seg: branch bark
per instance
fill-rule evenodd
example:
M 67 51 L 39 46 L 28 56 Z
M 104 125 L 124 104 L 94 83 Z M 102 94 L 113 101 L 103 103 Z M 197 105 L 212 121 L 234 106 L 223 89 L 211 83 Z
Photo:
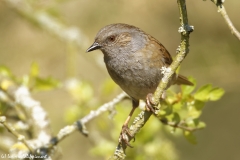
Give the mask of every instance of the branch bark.
M 14 127 L 9 123 L 6 122 L 6 117 L 1 115 L 0 119 L 0 123 L 11 133 L 21 142 L 27 147 L 31 154 L 39 154 L 38 149 L 48 143 L 51 138 L 50 122 L 49 121 L 47 113 L 45 111 L 38 101 L 37 101 L 32 98 L 28 88 L 24 86 L 16 86 L 13 82 L 9 80 L 9 85 L 4 86 L 3 84 L 4 78 L 0 77 L 0 81 L 2 85 L 1 87 L 0 85 L 0 100 L 9 104 L 11 104 L 14 109 L 18 110 L 18 117 L 25 123 L 30 125 L 31 131 L 30 129 L 31 134 L 30 138 L 18 133 L 18 132 L 15 127 Z M 10 150 L 10 154 L 16 155 L 21 154 L 21 150 Z
M 96 110 L 92 110 L 89 114 L 75 122 L 74 124 L 66 126 L 59 131 L 56 137 L 54 137 L 46 147 L 49 149 L 53 148 L 56 145 L 66 137 L 78 130 L 80 130 L 80 131 L 83 135 L 88 136 L 88 132 L 86 129 L 85 124 L 87 123 L 98 116 L 107 111 L 112 111 L 117 103 L 121 102 L 124 99 L 128 97 L 128 95 L 127 94 L 123 92 L 117 96 L 111 101 L 102 105 Z
M 220 12 L 220 13 L 224 19 L 230 30 L 233 35 L 239 40 L 240 40 L 240 32 L 236 29 L 228 15 L 226 10 L 223 4 L 224 0 L 211 0 L 217 7 L 218 8 L 218 12 Z
M 11 133 L 21 142 L 28 148 L 31 153 L 34 153 L 34 149 L 29 145 L 24 135 L 19 134 L 15 129 L 16 128 L 13 128 L 10 124 L 6 122 L 6 118 L 5 116 L 1 116 L 0 119 L 0 123 Z

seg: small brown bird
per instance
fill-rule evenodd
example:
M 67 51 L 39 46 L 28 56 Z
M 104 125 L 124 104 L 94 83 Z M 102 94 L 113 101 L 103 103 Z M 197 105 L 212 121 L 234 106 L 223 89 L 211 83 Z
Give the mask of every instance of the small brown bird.
M 128 130 L 128 123 L 136 107 L 138 107 L 140 99 L 145 100 L 149 93 L 154 93 L 159 83 L 163 76 L 162 71 L 162 67 L 168 67 L 173 61 L 171 56 L 164 46 L 157 40 L 137 27 L 131 25 L 118 23 L 119 24 L 114 24 L 108 25 L 101 29 L 97 34 L 94 42 L 87 50 L 88 53 L 94 50 L 100 49 L 104 55 L 104 61 L 106 65 L 108 72 L 113 80 L 132 98 L 132 105 L 133 107 L 129 115 L 122 128 L 120 136 L 120 142 L 125 142 L 129 147 L 130 145 L 124 135 L 125 134 L 131 135 Z M 189 81 L 185 77 L 180 75 L 174 74 L 168 86 L 175 84 L 194 85 Z

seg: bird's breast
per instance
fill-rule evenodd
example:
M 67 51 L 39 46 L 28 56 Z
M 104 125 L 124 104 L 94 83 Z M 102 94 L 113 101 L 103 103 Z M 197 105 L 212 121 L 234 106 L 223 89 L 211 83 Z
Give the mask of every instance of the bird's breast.
M 132 53 L 134 54 L 129 54 L 121 56 L 119 55 L 115 57 L 108 57 L 104 56 L 104 60 L 106 64 L 107 69 L 112 79 L 130 96 L 136 99 L 145 99 L 147 94 L 149 93 L 153 93 L 154 92 L 162 77 L 161 72 L 159 66 L 155 66 L 151 64 L 151 61 L 152 60 L 140 53 Z

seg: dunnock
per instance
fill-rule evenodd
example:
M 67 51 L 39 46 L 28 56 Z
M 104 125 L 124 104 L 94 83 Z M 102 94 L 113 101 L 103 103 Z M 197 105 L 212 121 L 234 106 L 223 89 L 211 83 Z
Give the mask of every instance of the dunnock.
M 125 134 L 131 135 L 128 130 L 128 123 L 135 109 L 139 104 L 139 100 L 141 99 L 145 100 L 149 93 L 154 93 L 159 83 L 163 76 L 162 71 L 162 67 L 168 67 L 173 61 L 171 56 L 164 46 L 157 40 L 137 27 L 131 25 L 118 23 L 119 24 L 114 24 L 108 25 L 101 29 L 97 34 L 94 43 L 87 49 L 87 53 L 88 52 L 99 49 L 103 52 L 104 56 L 104 61 L 106 65 L 108 72 L 113 80 L 132 98 L 132 105 L 133 107 L 129 115 L 122 128 L 120 136 L 120 142 L 125 142 L 129 147 L 130 145 L 124 135 Z M 168 86 L 175 84 L 194 85 L 189 81 L 185 77 L 180 75 L 174 74 Z

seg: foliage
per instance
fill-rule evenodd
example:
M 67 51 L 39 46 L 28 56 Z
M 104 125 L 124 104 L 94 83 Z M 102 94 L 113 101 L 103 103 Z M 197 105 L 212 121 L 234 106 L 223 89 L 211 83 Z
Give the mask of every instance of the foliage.
M 134 145 L 136 148 L 128 151 L 127 155 L 127 159 L 134 159 L 138 160 L 149 159 L 158 159 L 173 160 L 178 159 L 177 152 L 173 143 L 167 138 L 159 120 L 164 124 L 169 125 L 171 132 L 173 132 L 181 130 L 185 138 L 190 142 L 194 144 L 196 143 L 196 138 L 193 133 L 196 129 L 201 129 L 205 127 L 205 123 L 200 120 L 200 116 L 207 101 L 215 101 L 220 99 L 224 93 L 223 89 L 215 87 L 209 84 L 201 87 L 195 91 L 196 87 L 196 81 L 192 78 L 188 79 L 195 84 L 192 86 L 181 86 L 180 92 L 175 91 L 171 87 L 167 92 L 165 100 L 161 102 L 161 110 L 157 118 L 155 117 L 151 118 L 147 124 L 137 136 Z M 113 153 L 115 148 L 122 124 L 128 113 L 131 105 L 130 101 L 126 101 L 116 106 L 117 110 L 119 113 L 111 119 L 106 116 L 99 117 L 100 121 L 96 121 L 94 129 L 90 132 L 95 132 L 93 139 L 96 146 L 91 149 L 90 153 L 96 156 L 101 156 L 107 158 Z M 66 122 L 71 123 L 89 113 L 91 109 L 96 109 L 96 107 L 105 102 L 103 102 L 96 98 L 94 98 L 94 90 L 88 82 L 75 79 L 70 79 L 64 83 L 65 88 L 71 96 L 74 102 L 68 109 L 65 114 L 65 118 Z M 63 87 L 62 83 L 55 79 L 50 77 L 44 78 L 39 75 L 39 66 L 35 63 L 33 63 L 29 74 L 21 77 L 15 77 L 7 67 L 3 66 L 0 67 L 1 84 L 0 85 L 2 89 L 6 89 L 14 83 L 21 85 L 26 85 L 34 91 L 45 91 L 61 87 L 62 89 Z M 111 80 L 107 80 L 101 89 L 100 93 L 105 97 L 110 97 L 117 87 Z M 0 110 L 1 115 L 7 116 L 7 110 L 10 108 L 8 102 L 1 101 Z M 106 130 L 108 130 L 107 134 L 103 135 Z
M 205 128 L 205 123 L 200 120 L 200 115 L 201 115 L 205 105 L 207 101 L 214 101 L 218 100 L 223 96 L 224 92 L 225 91 L 221 88 L 216 87 L 214 88 L 213 89 L 212 85 L 208 84 L 201 87 L 198 90 L 194 91 L 196 88 L 196 82 L 193 78 L 189 78 L 190 81 L 193 82 L 194 86 L 188 86 L 182 85 L 181 87 L 181 91 L 177 93 L 170 90 L 168 90 L 166 99 L 161 103 L 161 107 L 162 109 L 158 117 L 163 123 L 168 124 L 172 127 L 172 131 L 175 131 L 177 127 L 178 128 L 182 129 L 183 133 L 183 134 L 188 141 L 194 144 L 197 144 L 196 139 L 194 135 L 193 136 L 193 131 Z
M 179 128 L 181 129 L 185 138 L 190 142 L 194 144 L 196 143 L 196 138 L 192 133 L 197 129 L 201 129 L 205 127 L 205 123 L 199 119 L 206 102 L 219 100 L 224 93 L 223 89 L 215 87 L 209 84 L 201 87 L 198 90 L 194 91 L 196 86 L 196 81 L 192 78 L 189 80 L 194 83 L 194 86 L 181 86 L 180 92 L 175 92 L 171 89 L 167 91 L 166 99 L 161 104 L 161 110 L 158 117 L 163 123 L 169 125 L 174 133 Z M 167 139 L 161 129 L 162 127 L 157 118 L 152 118 L 142 131 L 137 136 L 137 141 L 133 144 L 139 148 L 135 149 L 129 151 L 128 156 L 129 160 L 134 157 L 138 160 L 145 159 L 154 159 L 154 157 L 161 157 L 164 159 L 177 159 L 177 152 L 174 148 L 174 146 L 171 141 Z M 70 79 L 65 84 L 67 90 L 74 100 L 74 104 L 70 106 L 65 115 L 65 118 L 68 123 L 72 123 L 89 112 L 92 107 L 90 106 L 97 106 L 100 104 L 99 100 L 93 98 L 93 89 L 89 83 L 75 79 Z M 61 83 L 51 77 L 43 78 L 39 76 L 39 66 L 35 63 L 33 63 L 29 74 L 17 79 L 7 67 L 1 66 L 0 71 L 1 76 L 7 78 L 1 82 L 1 88 L 8 88 L 10 84 L 14 81 L 20 85 L 26 85 L 34 91 L 44 91 L 56 88 L 57 87 L 61 87 Z M 98 127 L 95 129 L 104 131 L 108 129 L 110 125 L 114 126 L 109 131 L 108 135 L 112 138 L 104 138 L 104 135 L 99 137 L 96 146 L 91 149 L 91 154 L 106 157 L 106 158 L 112 154 L 115 148 L 117 138 L 122 124 L 128 113 L 130 107 L 125 110 L 125 105 L 131 106 L 131 103 L 123 103 L 117 106 L 119 112 L 110 123 L 105 123 L 104 128 L 102 123 L 96 123 Z M 113 92 L 115 87 L 112 81 L 107 80 L 102 88 L 101 92 L 104 96 L 108 96 Z M 7 102 L 1 102 L 1 114 L 5 115 L 7 108 Z M 101 122 L 106 122 L 110 120 L 103 116 Z M 153 149 L 158 148 L 156 151 Z
M 7 90 L 11 87 L 17 84 L 17 85 L 21 86 L 22 85 L 26 86 L 32 90 L 33 91 L 43 91 L 52 90 L 61 86 L 61 83 L 57 80 L 51 77 L 48 77 L 44 78 L 39 75 L 39 66 L 35 63 L 33 63 L 31 67 L 30 73 L 21 77 L 17 77 L 5 66 L 0 66 L 0 88 L 3 90 Z M 3 99 L 0 104 L 0 115 L 4 115 L 8 109 L 10 109 L 11 105 L 7 99 L 4 99 L 7 101 L 3 101 Z
M 167 139 L 162 127 L 161 122 L 171 128 L 171 132 L 177 132 L 180 130 L 188 141 L 194 144 L 197 142 L 195 137 L 192 131 L 205 128 L 206 124 L 199 119 L 206 104 L 206 102 L 219 100 L 224 93 L 223 89 L 215 87 L 209 84 L 205 85 L 194 91 L 196 86 L 196 81 L 192 78 L 190 79 L 195 85 L 193 86 L 181 86 L 181 90 L 178 92 L 168 89 L 166 98 L 161 103 L 161 109 L 157 118 L 152 118 L 137 136 L 137 140 L 134 144 L 138 149 L 133 149 L 128 152 L 128 159 L 134 159 L 138 160 L 145 159 L 167 159 L 171 160 L 178 159 L 176 150 L 173 143 Z M 39 66 L 35 63 L 33 63 L 30 70 L 30 73 L 21 77 L 15 77 L 7 67 L 0 67 L 0 74 L 4 79 L 1 83 L 1 89 L 8 89 L 13 83 L 17 83 L 19 85 L 25 85 L 33 91 L 47 91 L 58 88 L 66 89 L 73 100 L 73 104 L 70 105 L 65 114 L 65 119 L 67 123 L 72 123 L 81 117 L 87 114 L 98 106 L 104 102 L 98 98 L 95 97 L 92 85 L 85 81 L 74 78 L 62 83 L 51 77 L 44 78 L 39 75 Z M 100 121 L 96 121 L 94 129 L 90 132 L 98 132 L 98 134 L 95 133 L 93 138 L 92 138 L 95 143 L 95 147 L 92 148 L 90 152 L 96 156 L 101 156 L 106 158 L 113 153 L 115 148 L 121 127 L 124 120 L 130 109 L 130 107 L 125 108 L 125 106 L 130 106 L 130 103 L 121 103 L 120 105 L 116 106 L 119 113 L 110 120 L 105 116 L 99 117 Z M 116 86 L 111 80 L 107 80 L 102 86 L 100 97 L 110 97 L 116 87 Z M 0 113 L 7 116 L 7 110 L 11 107 L 7 101 L 2 101 L 0 107 Z M 53 8 L 45 9 L 49 15 L 58 18 L 58 11 Z M 101 134 L 107 131 L 106 135 Z
M 180 130 L 183 135 L 190 143 L 195 144 L 197 143 L 196 137 L 194 136 L 193 131 L 205 128 L 205 123 L 200 120 L 200 116 L 205 106 L 207 101 L 215 101 L 220 99 L 224 93 L 224 90 L 216 87 L 214 88 L 209 84 L 203 86 L 196 90 L 196 82 L 193 78 L 189 78 L 190 81 L 194 83 L 194 86 L 181 86 L 181 90 L 178 92 L 172 90 L 175 88 L 171 88 L 167 91 L 166 98 L 161 104 L 161 110 L 158 118 L 154 117 L 149 120 L 149 121 L 140 132 L 136 137 L 136 141 L 132 144 L 137 147 L 130 149 L 127 153 L 127 159 L 135 159 L 139 160 L 150 159 L 159 159 L 160 157 L 165 160 L 171 160 L 178 159 L 177 152 L 175 148 L 173 143 L 167 138 L 161 124 L 159 120 L 165 124 L 171 129 L 171 133 L 176 133 L 177 136 Z M 96 156 L 102 156 L 108 158 L 114 151 L 120 131 L 122 125 L 130 109 L 131 104 L 130 102 L 126 102 L 120 104 L 116 106 L 118 113 L 114 118 L 109 120 L 105 117 L 101 117 L 101 122 L 96 123 L 100 128 L 96 129 L 104 131 L 108 130 L 108 137 L 101 135 L 104 133 L 99 133 L 98 137 L 96 141 L 96 147 L 91 148 L 91 153 Z M 102 92 L 106 97 L 106 92 L 110 94 L 109 89 L 106 85 L 112 86 L 112 82 L 108 80 L 105 84 L 106 86 Z
M 196 138 L 193 133 L 196 129 L 201 129 L 205 127 L 205 123 L 200 120 L 200 117 L 207 102 L 219 100 L 224 93 L 223 89 L 215 87 L 209 84 L 203 86 L 195 91 L 196 84 L 195 80 L 191 78 L 191 81 L 194 82 L 195 86 L 181 86 L 181 90 L 178 92 L 171 89 L 167 91 L 167 95 L 165 100 L 161 102 L 161 109 L 159 113 L 158 118 L 152 117 L 137 136 L 134 144 L 134 149 L 128 150 L 127 159 L 134 159 L 138 160 L 145 159 L 156 159 L 173 160 L 178 159 L 177 152 L 174 146 L 174 143 L 169 140 L 163 131 L 163 128 L 159 120 L 164 124 L 168 125 L 167 128 L 170 128 L 172 133 L 176 133 L 177 136 L 180 130 L 189 142 L 196 144 Z M 117 87 L 109 78 L 103 85 L 99 95 L 97 96 L 93 87 L 89 82 L 81 80 L 75 78 L 62 82 L 51 77 L 41 77 L 39 71 L 39 66 L 33 62 L 29 74 L 17 78 L 7 67 L 3 66 L 0 67 L 0 88 L 5 91 L 14 85 L 24 85 L 33 91 L 49 91 L 57 88 L 66 89 L 73 100 L 73 104 L 69 106 L 65 113 L 65 119 L 67 123 L 71 123 L 89 113 L 92 109 L 96 109 L 101 104 L 112 98 L 113 93 L 115 93 Z M 113 152 L 116 146 L 121 127 L 130 109 L 130 102 L 124 102 L 116 106 L 118 113 L 113 119 L 109 119 L 105 114 L 92 124 L 90 139 L 95 143 L 95 147 L 92 148 L 90 152 L 95 156 L 108 158 Z M 13 117 L 11 112 L 7 112 L 10 110 L 17 109 L 17 107 L 6 99 L 1 99 L 0 106 L 0 115 L 5 115 L 15 121 L 23 119 L 20 112 L 16 112 Z M 58 17 L 58 11 L 54 8 L 46 9 L 47 13 L 53 17 L 62 19 Z M 45 25 L 34 19 L 34 16 L 26 16 L 26 18 L 41 27 Z M 53 30 L 49 29 L 46 23 L 45 30 L 47 30 L 53 34 L 56 28 L 62 28 L 62 26 L 58 27 L 53 27 Z M 63 39 L 63 34 L 54 34 L 59 36 Z M 4 128 L 0 125 L 0 131 L 3 132 Z M 59 29 L 60 33 L 66 33 Z M 32 135 L 30 129 L 28 134 Z

